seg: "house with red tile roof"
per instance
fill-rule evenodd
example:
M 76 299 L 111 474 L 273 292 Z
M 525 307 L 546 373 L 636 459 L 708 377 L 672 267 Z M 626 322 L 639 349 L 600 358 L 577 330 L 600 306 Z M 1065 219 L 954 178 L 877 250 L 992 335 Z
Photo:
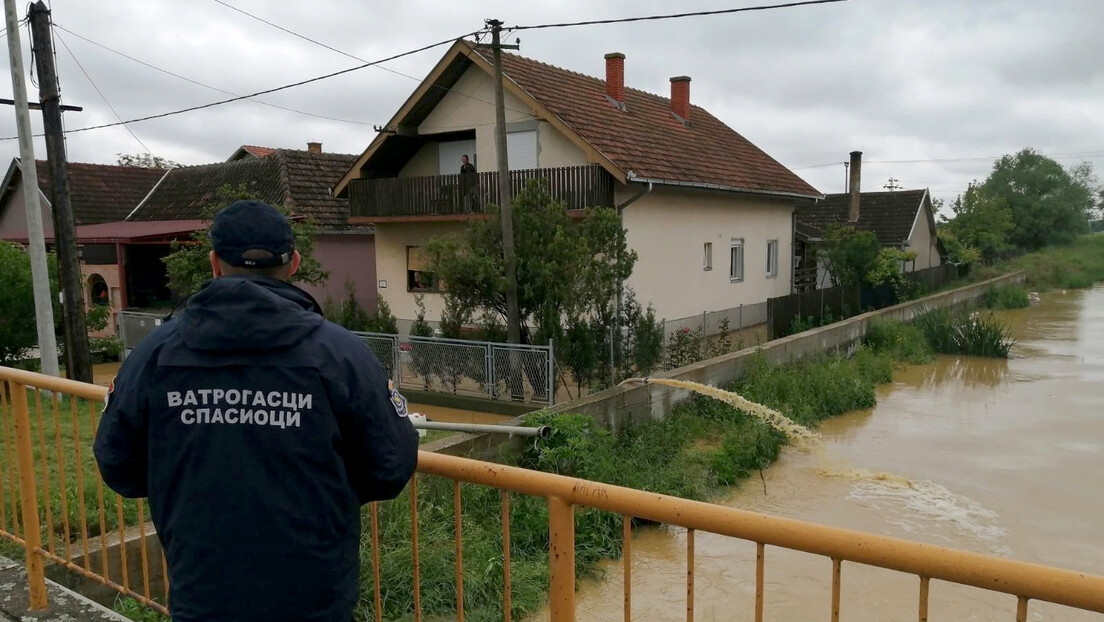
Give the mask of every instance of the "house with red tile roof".
M 262 201 L 287 208 L 293 217 L 309 219 L 316 229 L 314 255 L 330 273 L 330 277 L 323 285 L 301 285 L 321 302 L 343 298 L 345 280 L 351 280 L 356 289 L 357 297 L 366 308 L 374 309 L 376 300 L 375 257 L 372 226 L 367 224 L 349 223 L 349 200 L 331 195 L 332 188 L 355 159 L 356 155 L 323 152 L 321 143 L 308 143 L 306 150 L 242 146 L 226 162 L 174 168 L 124 216 L 127 223 L 199 220 L 201 230 L 207 227 L 206 219 L 227 203 L 224 187 L 241 188 Z
M 79 247 L 80 267 L 85 287 L 85 306 L 96 304 L 109 305 L 114 314 L 132 305 L 133 300 L 145 300 L 163 288 L 163 278 L 149 272 L 148 267 L 157 263 L 159 247 L 166 248 L 172 239 L 188 236 L 198 226 L 192 222 L 157 223 L 137 228 L 121 228 L 117 225 L 157 184 L 167 173 L 164 169 L 82 163 L 68 163 L 71 199 Z M 27 225 L 22 183 L 22 171 L 19 158 L 10 163 L 0 190 L 0 239 L 25 244 L 27 240 Z M 53 245 L 52 191 L 47 161 L 36 161 L 44 233 L 48 247 Z M 111 321 L 103 334 L 113 334 L 115 322 Z
M 850 155 L 848 192 L 827 194 L 824 200 L 799 206 L 796 215 L 795 240 L 795 289 L 802 290 L 831 287 L 833 282 L 821 251 L 831 226 L 842 226 L 873 233 L 883 246 L 909 252 L 916 256 L 911 260 L 902 263 L 902 271 L 909 272 L 940 266 L 944 261 L 945 250 L 937 235 L 935 213 L 929 189 L 896 190 L 869 192 L 861 192 L 861 152 L 855 150 Z
M 755 303 L 790 293 L 794 207 L 820 199 L 821 193 L 723 122 L 690 100 L 690 77 L 672 77 L 669 97 L 652 94 L 625 86 L 626 60 L 624 54 L 606 54 L 604 80 L 512 54 L 503 54 L 508 163 L 514 192 L 530 179 L 543 177 L 554 197 L 565 202 L 571 211 L 600 206 L 619 209 L 630 245 L 640 256 L 628 285 L 642 303 L 652 302 L 659 316 L 671 319 Z M 444 302 L 424 285 L 432 282 L 418 248 L 432 235 L 461 230 L 466 220 L 481 217 L 487 204 L 497 200 L 493 71 L 489 53 L 464 40 L 455 43 L 334 187 L 334 195 L 350 197 L 350 221 L 375 224 L 379 290 L 400 319 L 415 317 L 414 295 L 424 293 L 428 319 L 437 320 Z M 475 164 L 477 176 L 460 177 L 461 156 Z

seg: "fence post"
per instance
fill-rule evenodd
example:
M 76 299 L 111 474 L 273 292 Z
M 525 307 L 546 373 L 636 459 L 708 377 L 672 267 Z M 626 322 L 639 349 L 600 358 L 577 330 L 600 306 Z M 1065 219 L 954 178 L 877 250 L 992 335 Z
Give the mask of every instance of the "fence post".
M 573 622 L 575 618 L 575 564 L 574 511 L 573 506 L 566 501 L 557 497 L 548 497 L 549 517 L 549 567 L 550 573 L 549 594 L 550 616 L 551 622 Z
M 47 608 L 47 597 L 43 561 L 37 550 L 41 548 L 41 538 L 34 469 L 34 463 L 27 396 L 27 386 L 20 383 L 9 382 L 13 409 L 20 482 L 20 502 L 24 524 L 25 554 L 28 581 L 30 610 L 43 610 Z
M 493 347 L 488 341 L 485 345 L 485 372 L 486 390 L 489 398 L 492 399 L 496 398 L 497 379 L 495 377 L 495 367 Z
M 392 352 L 394 365 L 393 368 L 393 381 L 397 390 L 402 384 L 401 378 L 402 378 L 401 368 L 402 366 L 400 345 L 398 335 L 394 335 L 392 338 Z
M 550 338 L 547 351 L 548 363 L 547 387 L 548 405 L 555 405 L 555 391 L 556 389 L 555 372 L 554 340 Z
M 738 330 L 742 333 L 743 327 L 743 306 L 742 302 L 739 306 L 738 315 L 739 320 L 738 321 L 739 326 Z

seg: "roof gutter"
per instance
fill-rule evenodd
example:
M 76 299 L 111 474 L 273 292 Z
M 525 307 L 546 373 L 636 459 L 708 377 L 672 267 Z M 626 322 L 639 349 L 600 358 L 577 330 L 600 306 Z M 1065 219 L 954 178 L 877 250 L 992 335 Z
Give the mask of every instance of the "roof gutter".
M 624 209 L 639 199 L 653 191 L 654 186 L 652 181 L 646 181 L 646 186 L 642 188 L 640 192 L 631 197 L 616 207 L 619 217 Z
M 796 193 L 749 189 L 702 182 L 690 182 L 644 178 L 637 176 L 630 170 L 627 176 L 630 181 L 661 185 L 684 187 L 761 195 L 818 200 L 823 200 L 826 196 L 822 194 L 813 195 Z

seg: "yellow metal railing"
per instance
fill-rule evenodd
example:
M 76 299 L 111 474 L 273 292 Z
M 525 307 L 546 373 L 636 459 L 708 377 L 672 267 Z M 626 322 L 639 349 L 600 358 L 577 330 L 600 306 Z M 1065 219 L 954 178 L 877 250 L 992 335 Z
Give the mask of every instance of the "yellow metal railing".
M 914 574 L 918 577 L 918 620 L 927 621 L 930 580 L 934 579 L 1016 596 L 1016 621 L 1027 621 L 1029 600 L 1044 601 L 1104 614 L 1104 577 L 783 518 L 521 468 L 422 451 L 419 457 L 418 473 L 452 480 L 455 525 L 455 585 L 457 620 L 464 620 L 461 483 L 492 487 L 500 491 L 503 541 L 503 619 L 510 622 L 510 493 L 546 498 L 549 512 L 549 606 L 553 622 L 575 619 L 575 508 L 582 505 L 623 516 L 624 620 L 632 619 L 632 519 L 636 518 L 687 528 L 686 620 L 694 620 L 695 534 L 700 531 L 756 542 L 755 621 L 762 622 L 764 611 L 766 546 L 771 546 L 824 556 L 832 561 L 830 620 L 839 621 L 843 561 Z M 55 562 L 166 614 L 168 587 L 164 556 L 149 553 L 143 502 L 123 499 L 106 490 L 97 472 L 89 472 L 91 436 L 106 388 L 0 367 L 0 446 L 4 458 L 0 475 L 0 535 L 24 547 L 32 609 L 46 607 L 44 561 Z M 413 607 L 414 620 L 421 620 L 418 518 L 418 477 L 410 482 Z M 379 505 L 373 502 L 369 509 L 372 550 L 372 596 L 376 620 L 382 620 Z M 138 529 L 141 583 L 132 582 L 127 565 L 127 531 Z M 118 573 L 114 573 L 108 543 L 110 530 L 117 532 Z M 151 595 L 151 573 L 161 571 L 161 595 Z M 90 537 L 100 539 L 98 557 L 89 545 Z M 75 502 L 79 516 L 79 530 L 70 515 Z M 86 477 L 94 478 L 95 492 L 86 485 Z M 52 419 L 53 443 L 46 437 Z M 113 500 L 114 513 L 106 511 Z

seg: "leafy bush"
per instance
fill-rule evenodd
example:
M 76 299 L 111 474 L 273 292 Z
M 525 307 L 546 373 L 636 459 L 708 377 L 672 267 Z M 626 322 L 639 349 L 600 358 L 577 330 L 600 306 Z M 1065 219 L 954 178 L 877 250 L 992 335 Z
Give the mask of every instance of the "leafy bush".
M 865 343 L 876 352 L 887 353 L 897 360 L 915 364 L 928 362 L 932 360 L 932 350 L 923 333 L 918 327 L 895 321 L 877 321 L 870 326 L 866 334 Z
M 375 311 L 369 318 L 367 324 L 367 331 L 372 332 L 391 334 L 398 334 L 397 321 L 395 317 L 392 313 L 389 305 L 381 294 L 377 294 L 377 303 Z
M 701 329 L 693 329 L 686 327 L 675 332 L 669 337 L 666 369 L 673 369 L 689 365 L 702 359 L 702 346 L 703 338 Z
M 368 330 L 370 315 L 360 302 L 357 296 L 356 287 L 351 277 L 347 277 L 343 284 L 345 296 L 338 302 L 328 298 L 323 305 L 323 314 L 327 319 L 344 327 L 349 330 L 358 331 L 364 331 Z
M 926 312 L 914 318 L 913 323 L 924 335 L 932 350 L 941 353 L 1006 358 L 1015 342 L 1007 326 L 990 313 L 970 313 L 942 308 Z
M 1016 309 L 1025 308 L 1030 305 L 1029 295 L 1026 289 L 1022 287 L 1013 285 L 991 287 L 987 290 L 982 304 L 989 309 Z
M 107 337 L 93 337 L 89 338 L 89 346 L 95 362 L 102 362 L 107 360 L 116 361 L 120 359 L 125 349 L 125 346 L 121 339 L 115 336 L 109 336 Z

